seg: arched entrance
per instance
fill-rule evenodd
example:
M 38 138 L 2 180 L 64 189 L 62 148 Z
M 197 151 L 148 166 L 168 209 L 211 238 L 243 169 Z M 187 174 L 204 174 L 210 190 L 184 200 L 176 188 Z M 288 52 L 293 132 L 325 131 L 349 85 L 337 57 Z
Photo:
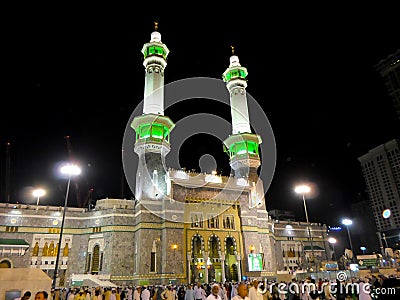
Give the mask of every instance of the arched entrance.
M 233 236 L 228 236 L 225 240 L 225 270 L 226 280 L 232 282 L 237 282 L 238 280 L 237 260 L 236 257 L 237 253 L 236 246 L 236 241 Z
M 98 274 L 99 270 L 100 256 L 100 247 L 98 244 L 94 246 L 92 254 L 91 275 L 92 274 Z
M 204 241 L 201 235 L 197 234 L 196 234 L 192 237 L 191 246 L 191 258 L 192 258 L 190 267 L 191 271 L 191 276 L 190 281 L 193 283 L 198 281 L 201 282 L 205 282 L 205 273 L 204 268 L 205 270 L 205 264 L 203 256 L 204 248 Z
M 219 237 L 214 234 L 210 236 L 209 241 L 209 259 L 206 263 L 206 267 L 210 270 L 208 270 L 208 282 L 221 282 L 222 280 L 222 269 L 220 255 L 221 247 L 221 243 Z
M 0 260 L 0 268 L 12 268 L 12 262 L 8 259 L 4 259 Z

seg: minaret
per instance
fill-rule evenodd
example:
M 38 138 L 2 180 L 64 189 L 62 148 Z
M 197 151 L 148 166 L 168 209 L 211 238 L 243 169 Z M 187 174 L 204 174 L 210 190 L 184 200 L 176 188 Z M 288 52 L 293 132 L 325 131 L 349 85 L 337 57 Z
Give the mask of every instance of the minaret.
M 174 123 L 166 116 L 164 116 L 164 70 L 167 64 L 166 59 L 169 51 L 166 45 L 161 42 L 161 35 L 158 31 L 158 23 L 155 21 L 155 30 L 151 35 L 151 41 L 143 45 L 142 52 L 144 56 L 145 80 L 143 115 L 134 118 L 131 126 L 136 132 L 136 140 L 134 150 L 139 156 L 139 162 L 137 171 L 135 196 L 139 201 L 143 199 L 151 200 L 160 199 L 167 193 L 165 157 L 170 150 L 170 131 L 174 128 Z
M 230 58 L 230 65 L 223 74 L 223 79 L 229 92 L 232 118 L 232 134 L 224 141 L 225 147 L 225 151 L 230 155 L 230 163 L 234 177 L 238 186 L 243 186 L 242 196 L 248 197 L 240 197 L 240 217 L 242 226 L 243 246 L 243 252 L 239 264 L 243 270 L 251 270 L 247 258 L 256 251 L 255 245 L 259 245 L 259 253 L 263 258 L 262 271 L 269 271 L 275 269 L 274 241 L 271 236 L 265 233 L 270 231 L 268 223 L 268 215 L 265 205 L 263 182 L 258 176 L 257 169 L 261 165 L 259 153 L 259 146 L 262 141 L 260 136 L 251 132 L 247 102 L 246 90 L 247 86 L 247 78 L 248 73 L 246 68 L 241 66 L 238 56 L 236 56 L 232 47 L 232 55 Z
M 260 165 L 259 149 L 259 145 L 262 141 L 259 135 L 251 133 L 247 103 L 246 91 L 247 83 L 247 78 L 248 73 L 246 68 L 240 65 L 238 56 L 234 54 L 234 47 L 232 47 L 232 55 L 230 58 L 230 65 L 223 74 L 223 78 L 230 95 L 230 99 L 232 122 L 232 134 L 224 141 L 226 152 L 228 152 L 230 157 L 230 164 L 236 178 L 244 178 L 249 184 L 256 183 L 258 179 L 257 169 Z
M 143 112 L 145 114 L 153 114 L 164 115 L 164 70 L 167 64 L 166 59 L 168 55 L 169 51 L 166 45 L 161 42 L 161 35 L 158 31 L 158 23 L 155 21 L 155 30 L 151 35 L 151 39 L 149 43 L 144 44 L 142 51 L 144 58 L 143 64 L 146 70 L 145 75 L 144 103 Z

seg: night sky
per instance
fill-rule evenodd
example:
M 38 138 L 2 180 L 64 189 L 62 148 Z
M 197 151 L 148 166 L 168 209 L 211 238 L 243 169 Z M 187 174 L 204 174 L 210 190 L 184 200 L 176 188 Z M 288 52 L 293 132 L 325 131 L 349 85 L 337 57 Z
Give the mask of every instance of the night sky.
M 90 188 L 94 188 L 93 199 L 120 197 L 130 198 L 132 194 L 126 184 L 121 190 L 121 147 L 124 130 L 132 111 L 143 98 L 144 76 L 142 45 L 150 40 L 154 20 L 158 19 L 162 40 L 170 50 L 165 76 L 166 83 L 189 77 L 210 77 L 219 79 L 229 64 L 230 45 L 235 45 L 241 64 L 249 70 L 247 91 L 261 104 L 274 130 L 277 150 L 277 163 L 274 178 L 266 194 L 267 209 L 292 209 L 299 220 L 305 220 L 302 203 L 292 190 L 297 182 L 310 182 L 316 186 L 316 194 L 308 203 L 310 220 L 336 225 L 343 216 L 350 216 L 349 204 L 365 196 L 365 185 L 357 158 L 376 146 L 399 136 L 400 125 L 382 79 L 373 66 L 400 48 L 397 19 L 391 16 L 390 8 L 378 19 L 379 9 L 373 14 L 325 10 L 320 13 L 279 10 L 255 16 L 256 9 L 248 12 L 233 10 L 223 14 L 200 11 L 174 16 L 143 13 L 122 8 L 96 7 L 72 12 L 62 16 L 54 14 L 44 30 L 33 17 L 19 16 L 12 23 L 3 40 L 2 68 L 3 77 L 2 88 L 0 135 L 0 201 L 5 202 L 5 172 L 6 142 L 11 142 L 11 202 L 36 203 L 29 193 L 31 187 L 42 185 L 49 193 L 41 199 L 41 204 L 62 205 L 67 181 L 56 176 L 57 163 L 68 160 L 67 145 L 64 136 L 69 135 L 74 157 L 84 168 L 79 183 L 83 198 Z M 214 155 L 221 174 L 228 175 L 230 170 L 228 158 L 222 151 L 221 141 L 207 135 L 197 135 L 187 140 L 180 150 L 180 162 L 182 167 L 199 169 L 198 158 L 207 153 Z M 207 100 L 194 99 L 165 112 L 175 123 L 185 116 L 201 112 L 213 113 L 230 120 L 229 106 L 208 105 Z M 69 205 L 77 205 L 72 192 Z

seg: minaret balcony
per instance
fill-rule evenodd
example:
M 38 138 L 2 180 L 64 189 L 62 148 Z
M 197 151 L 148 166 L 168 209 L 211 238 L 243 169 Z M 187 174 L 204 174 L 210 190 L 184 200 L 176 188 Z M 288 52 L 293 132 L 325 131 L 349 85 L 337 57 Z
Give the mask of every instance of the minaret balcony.
M 143 46 L 142 51 L 143 54 L 145 59 L 150 56 L 158 56 L 163 58 L 166 59 L 169 53 L 169 50 L 166 45 L 160 42 L 149 42 L 151 43 L 147 43 Z
M 131 124 L 131 128 L 133 128 L 139 136 L 140 138 L 144 138 L 148 135 L 154 138 L 162 138 L 172 130 L 175 125 L 169 117 L 161 115 L 153 114 L 143 114 L 145 115 L 138 116 L 134 118 Z
M 170 149 L 170 143 L 164 140 L 160 139 L 146 138 L 148 139 L 142 139 L 136 140 L 136 142 L 134 146 L 134 150 L 138 155 L 142 155 L 144 153 L 154 152 L 155 153 L 160 153 L 165 156 L 165 155 L 169 153 Z
M 135 130 L 136 134 L 136 138 L 135 149 L 139 150 L 139 149 L 148 151 L 149 150 L 153 150 L 158 151 L 162 149 L 169 152 L 170 146 L 169 142 L 170 140 L 170 132 L 175 125 L 169 117 L 161 115 L 149 114 L 144 115 L 135 117 L 131 125 L 131 127 Z
M 235 158 L 236 159 L 244 159 L 248 158 L 255 159 L 259 159 L 259 146 L 262 142 L 261 137 L 255 134 L 247 133 L 243 133 L 241 134 L 237 134 L 229 136 L 224 142 L 225 146 L 225 150 L 229 155 L 231 159 Z
M 251 157 L 252 156 L 241 155 L 243 156 L 237 156 L 231 157 L 230 162 L 232 169 L 236 170 L 240 168 L 258 168 L 261 164 L 261 162 L 259 156 L 255 156 Z
M 248 74 L 247 69 L 243 67 L 238 67 L 240 68 L 228 68 L 223 74 L 223 79 L 226 83 L 227 82 L 233 79 L 241 79 L 246 80 L 246 78 Z

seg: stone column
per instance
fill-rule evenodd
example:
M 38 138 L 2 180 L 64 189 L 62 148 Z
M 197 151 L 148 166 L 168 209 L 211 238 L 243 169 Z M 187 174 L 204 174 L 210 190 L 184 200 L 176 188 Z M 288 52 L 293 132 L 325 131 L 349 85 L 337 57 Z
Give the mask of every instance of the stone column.
M 238 254 L 236 257 L 238 265 L 237 269 L 238 275 L 238 282 L 241 282 L 242 281 L 241 266 L 241 256 Z
M 188 278 L 187 282 L 189 285 L 191 278 L 191 252 L 187 252 L 187 274 Z
M 224 253 L 221 251 L 219 251 L 219 255 L 221 260 L 222 273 L 222 277 L 221 279 L 222 283 L 225 283 L 225 257 L 225 253 Z
M 205 283 L 209 283 L 208 280 L 208 267 L 207 269 L 208 256 L 209 252 L 208 251 L 204 251 L 203 254 L 203 258 L 205 262 Z

